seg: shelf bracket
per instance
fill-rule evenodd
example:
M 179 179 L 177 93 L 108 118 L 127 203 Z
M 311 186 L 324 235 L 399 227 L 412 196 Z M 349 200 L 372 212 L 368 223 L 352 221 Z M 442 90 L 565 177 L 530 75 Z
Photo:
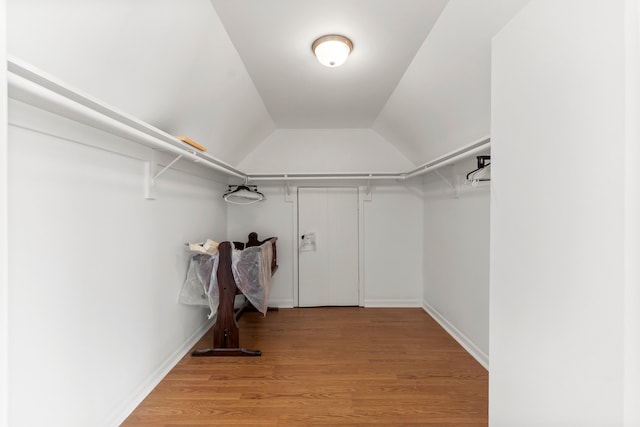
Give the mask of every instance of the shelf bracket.
M 156 180 L 178 161 L 183 157 L 182 153 L 156 173 L 158 166 L 158 155 L 156 150 L 152 149 L 151 152 L 149 161 L 146 161 L 144 165 L 145 169 L 144 182 L 144 198 L 148 200 L 156 200 Z
M 155 170 L 157 166 L 157 154 L 156 150 L 152 149 L 150 155 L 149 161 L 144 162 L 144 198 L 148 200 L 156 200 L 156 192 L 154 174 L 155 176 Z
M 459 196 L 459 185 L 457 185 L 458 178 L 457 180 L 456 178 L 458 177 L 453 177 L 456 182 L 456 183 L 453 183 L 440 173 L 440 171 L 436 169 L 434 171 L 447 185 L 453 189 L 454 193 L 454 198 L 458 198 Z
M 291 191 L 290 184 L 288 180 L 285 180 L 285 197 L 289 197 L 291 193 Z M 284 175 L 285 178 L 287 178 L 287 175 Z
M 293 202 L 294 198 L 292 194 L 292 189 L 290 183 L 291 182 L 287 179 L 288 177 L 287 173 L 284 176 L 285 180 L 284 185 L 284 198 L 285 202 Z
M 174 164 L 184 156 L 181 153 L 180 155 L 176 155 L 178 156 L 152 177 L 152 178 L 154 181 L 170 168 Z
M 372 188 L 371 179 L 367 179 L 366 184 L 365 188 L 364 186 L 364 191 L 363 200 L 367 201 L 371 201 L 372 199 Z M 370 177 L 372 177 L 372 174 L 369 174 Z

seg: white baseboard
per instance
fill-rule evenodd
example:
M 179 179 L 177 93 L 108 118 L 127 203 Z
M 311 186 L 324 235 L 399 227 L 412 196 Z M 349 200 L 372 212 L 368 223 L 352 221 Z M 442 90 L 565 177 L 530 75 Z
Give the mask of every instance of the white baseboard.
M 288 308 L 293 308 L 294 304 L 293 299 L 270 299 L 269 302 L 269 307 Z
M 486 369 L 489 370 L 489 356 L 484 352 L 471 340 L 459 330 L 435 309 L 424 300 L 423 309 L 448 333 L 473 357 Z
M 138 389 L 125 399 L 118 409 L 114 411 L 112 416 L 104 424 L 105 427 L 118 426 L 123 422 L 160 382 L 207 332 L 213 325 L 214 319 L 207 321 L 199 328 L 173 353 L 142 383 Z
M 411 308 L 422 307 L 422 300 L 406 299 L 408 300 L 365 300 L 364 307 L 377 308 Z

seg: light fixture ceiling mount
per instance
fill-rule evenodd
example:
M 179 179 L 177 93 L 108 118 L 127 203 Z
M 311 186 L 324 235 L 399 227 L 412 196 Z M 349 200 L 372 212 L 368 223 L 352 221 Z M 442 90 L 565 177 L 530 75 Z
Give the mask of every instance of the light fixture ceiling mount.
M 319 62 L 328 67 L 336 67 L 342 65 L 347 59 L 353 48 L 353 43 L 346 36 L 332 34 L 323 36 L 315 40 L 312 45 L 312 50 L 316 56 Z

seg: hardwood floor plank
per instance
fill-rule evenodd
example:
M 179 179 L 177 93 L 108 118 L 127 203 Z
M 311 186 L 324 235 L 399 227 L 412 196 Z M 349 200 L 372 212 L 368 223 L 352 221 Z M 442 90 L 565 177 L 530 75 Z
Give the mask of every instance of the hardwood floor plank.
M 318 426 L 488 426 L 488 373 L 432 319 L 420 309 L 313 308 L 309 309 L 282 309 L 263 317 L 257 313 L 248 313 L 240 321 L 242 346 L 263 350 L 262 358 L 194 358 L 188 355 L 181 361 L 127 419 L 122 426 Z M 210 331 L 194 348 L 204 348 L 210 345 L 212 336 Z

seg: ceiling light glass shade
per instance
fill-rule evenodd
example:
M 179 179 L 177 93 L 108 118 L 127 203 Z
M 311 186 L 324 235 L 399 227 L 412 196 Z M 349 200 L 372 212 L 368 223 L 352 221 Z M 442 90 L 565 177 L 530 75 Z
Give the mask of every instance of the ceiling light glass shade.
M 327 35 L 317 39 L 312 45 L 312 49 L 320 63 L 328 67 L 336 67 L 342 65 L 347 59 L 353 48 L 352 42 L 346 37 L 338 35 Z

